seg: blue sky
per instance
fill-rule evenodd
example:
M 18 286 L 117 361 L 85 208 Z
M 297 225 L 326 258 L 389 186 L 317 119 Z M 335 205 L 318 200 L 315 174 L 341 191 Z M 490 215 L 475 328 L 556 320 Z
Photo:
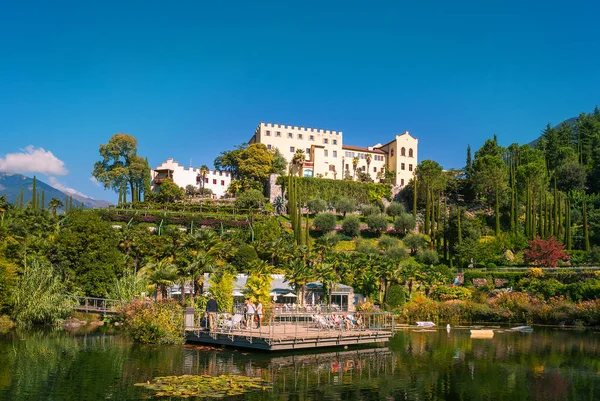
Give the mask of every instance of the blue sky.
M 63 2 L 20 1 L 2 3 L 0 18 L 0 168 L 18 170 L 18 166 L 33 166 L 41 178 L 101 199 L 116 200 L 116 196 L 97 187 L 89 178 L 100 147 L 116 132 L 126 132 L 138 138 L 140 152 L 154 166 L 170 156 L 185 164 L 210 165 L 219 152 L 249 139 L 260 121 L 342 130 L 345 143 L 364 146 L 389 140 L 395 133 L 408 130 L 420 140 L 419 159 L 435 159 L 445 167 L 463 167 L 467 143 L 475 149 L 495 133 L 502 145 L 533 140 L 548 122 L 557 123 L 600 104 L 600 38 L 597 21 L 600 5 L 590 1 L 468 2 L 343 1 L 261 2 L 143 1 Z

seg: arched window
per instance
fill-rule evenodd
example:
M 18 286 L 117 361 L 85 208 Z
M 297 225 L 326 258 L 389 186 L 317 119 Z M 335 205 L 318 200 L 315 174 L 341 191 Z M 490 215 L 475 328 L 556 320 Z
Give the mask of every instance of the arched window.
M 411 148 L 409 148 L 409 157 L 413 157 L 413 149 Z
M 392 147 L 391 151 L 391 155 L 393 158 L 394 154 L 394 150 Z
M 401 156 L 406 156 L 406 150 L 403 146 L 401 149 Z

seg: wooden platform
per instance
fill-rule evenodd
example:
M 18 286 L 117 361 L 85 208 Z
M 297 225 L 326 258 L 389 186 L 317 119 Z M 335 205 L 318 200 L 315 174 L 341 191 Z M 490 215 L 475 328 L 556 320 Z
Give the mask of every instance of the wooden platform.
M 313 348 L 360 345 L 383 343 L 389 340 L 393 334 L 393 330 L 385 329 L 378 329 L 330 330 L 294 324 L 279 324 L 268 326 L 264 326 L 259 329 L 247 329 L 227 331 L 219 330 L 211 332 L 199 329 L 186 329 L 186 342 L 218 345 L 268 351 L 278 351 Z

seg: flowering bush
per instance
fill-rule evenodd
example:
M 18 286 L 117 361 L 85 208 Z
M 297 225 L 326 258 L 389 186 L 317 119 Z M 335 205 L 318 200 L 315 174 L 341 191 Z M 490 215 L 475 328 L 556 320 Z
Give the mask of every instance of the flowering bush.
M 126 333 L 136 342 L 148 344 L 180 344 L 184 342 L 184 332 L 183 311 L 180 305 L 174 300 L 156 301 L 158 302 L 137 300 L 123 306 L 119 312 Z

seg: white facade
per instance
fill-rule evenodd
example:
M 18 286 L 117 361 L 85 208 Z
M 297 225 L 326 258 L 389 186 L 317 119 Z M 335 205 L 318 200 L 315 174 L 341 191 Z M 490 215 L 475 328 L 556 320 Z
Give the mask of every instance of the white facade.
M 185 189 L 189 184 L 199 189 L 202 189 L 202 174 L 199 167 L 195 168 L 191 167 L 187 168 L 170 158 L 166 161 L 156 168 L 152 170 L 152 191 L 158 191 L 160 183 L 164 178 L 170 178 L 180 187 Z M 206 174 L 204 180 L 204 188 L 211 190 L 216 198 L 220 198 L 224 196 L 231 182 L 231 175 L 227 172 L 213 170 L 209 170 Z
M 308 177 L 317 177 L 333 179 L 344 179 L 347 175 L 356 180 L 359 169 L 368 174 L 377 183 L 384 170 L 394 172 L 393 184 L 401 186 L 407 185 L 413 177 L 418 161 L 418 140 L 410 135 L 407 131 L 402 134 L 397 134 L 393 140 L 384 145 L 378 144 L 367 147 L 360 147 L 343 144 L 343 131 L 327 130 L 261 122 L 256 129 L 254 135 L 248 143 L 263 143 L 271 150 L 279 149 L 289 164 L 298 148 L 305 152 L 306 158 L 301 174 Z M 355 167 L 354 161 L 355 157 L 359 160 Z

